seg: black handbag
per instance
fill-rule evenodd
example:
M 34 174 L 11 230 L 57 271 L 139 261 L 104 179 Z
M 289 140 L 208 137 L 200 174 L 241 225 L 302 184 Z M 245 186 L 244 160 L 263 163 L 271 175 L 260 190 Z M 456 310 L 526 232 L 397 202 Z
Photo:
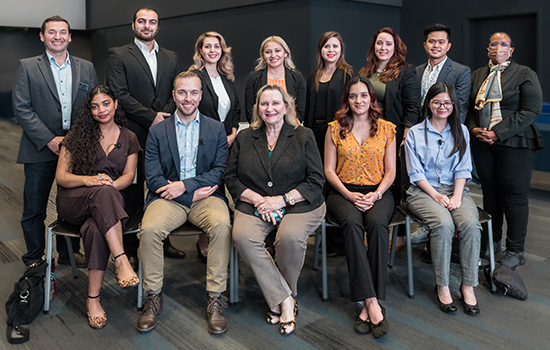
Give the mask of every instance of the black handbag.
M 491 275 L 489 266 L 486 267 L 484 271 L 485 276 L 489 284 L 491 283 L 491 279 L 495 285 L 498 291 L 504 294 L 518 299 L 523 300 L 527 299 L 528 294 L 526 288 L 522 279 L 519 274 L 509 268 L 509 267 L 500 264 L 495 267 L 492 277 Z
M 8 341 L 13 344 L 26 342 L 29 338 L 29 330 L 19 326 L 29 324 L 34 319 L 43 308 L 44 300 L 44 280 L 47 263 L 43 262 L 39 265 L 28 269 L 14 286 L 14 290 L 10 295 L 6 303 L 7 321 L 8 328 L 6 333 Z

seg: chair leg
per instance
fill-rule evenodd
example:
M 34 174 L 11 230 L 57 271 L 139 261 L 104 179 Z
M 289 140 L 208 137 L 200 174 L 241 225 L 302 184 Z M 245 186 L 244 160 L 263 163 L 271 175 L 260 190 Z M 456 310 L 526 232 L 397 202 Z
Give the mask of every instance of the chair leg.
M 410 218 L 411 217 L 407 216 L 405 226 L 406 224 L 406 235 L 407 257 L 408 279 L 408 285 L 409 289 L 408 294 L 409 298 L 413 299 L 414 297 L 413 271 L 412 262 L 412 256 L 411 237 L 410 222 Z
M 47 246 L 46 261 L 47 265 L 46 272 L 45 288 L 44 303 L 43 311 L 45 314 L 49 313 L 50 304 L 51 282 L 50 282 L 52 266 L 52 256 L 53 236 L 52 227 L 51 225 L 47 227 Z
M 490 275 L 492 276 L 495 268 L 494 245 L 493 238 L 492 219 L 491 219 L 486 222 L 487 227 L 489 246 L 490 265 L 491 273 Z M 496 287 L 492 279 L 491 280 L 491 291 L 493 294 L 496 293 Z
M 239 302 L 239 266 L 240 260 L 238 251 L 234 245 L 234 260 L 233 264 L 235 280 L 234 289 L 233 291 L 234 297 L 233 299 L 235 304 Z
M 234 304 L 235 302 L 235 285 L 236 281 L 235 281 L 234 260 L 234 243 L 231 237 L 230 246 L 230 250 L 229 271 L 229 275 L 230 273 L 229 280 L 230 278 L 229 285 L 229 300 L 230 304 Z
M 323 291 L 323 301 L 327 301 L 328 299 L 328 292 L 327 269 L 327 260 L 326 237 L 326 222 L 324 218 L 322 222 L 321 233 L 322 258 L 322 279 L 323 287 L 322 285 Z M 316 249 L 317 253 L 318 249 Z
M 392 227 L 392 236 L 390 250 L 390 256 L 388 266 L 390 268 L 392 268 L 394 264 L 395 254 L 396 246 L 396 242 L 398 230 L 399 225 L 397 225 Z
M 324 226 L 325 228 L 325 220 L 324 218 L 320 228 L 319 226 L 315 233 L 314 248 L 314 259 L 313 268 L 314 270 L 318 270 L 318 265 L 319 259 L 318 254 L 319 256 L 319 236 Z
M 137 307 L 138 311 L 141 311 L 143 303 L 143 287 L 142 268 L 141 260 L 139 257 L 139 252 L 138 254 L 138 275 L 139 281 L 138 288 L 137 303 Z
M 72 245 L 71 238 L 67 236 L 65 236 L 69 257 L 72 269 L 74 279 L 78 278 L 78 274 L 74 258 L 74 254 Z

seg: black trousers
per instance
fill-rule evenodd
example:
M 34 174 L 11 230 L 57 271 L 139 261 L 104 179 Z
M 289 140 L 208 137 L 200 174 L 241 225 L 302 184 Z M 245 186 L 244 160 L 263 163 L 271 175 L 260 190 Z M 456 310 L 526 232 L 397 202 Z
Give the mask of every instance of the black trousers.
M 506 217 L 507 227 L 506 249 L 515 252 L 523 252 L 527 228 L 529 211 L 528 200 L 531 178 L 535 160 L 535 150 L 523 148 L 514 148 L 494 144 L 490 145 L 480 141 L 473 137 L 471 141 L 472 152 L 482 188 L 484 209 L 492 216 L 493 238 L 496 242 L 502 239 L 504 215 Z
M 381 200 L 377 201 L 372 208 L 363 213 L 353 205 L 355 204 L 344 198 L 338 191 L 334 190 L 329 194 L 327 201 L 327 209 L 330 215 L 342 228 L 344 239 L 348 269 L 350 277 L 350 294 L 352 301 L 358 301 L 373 297 L 385 300 L 387 264 L 389 240 L 389 225 L 394 209 L 394 200 L 390 191 L 385 192 Z M 351 192 L 359 192 L 365 194 L 376 190 L 377 186 L 367 186 L 345 185 Z M 364 234 L 366 230 L 368 249 L 364 247 Z

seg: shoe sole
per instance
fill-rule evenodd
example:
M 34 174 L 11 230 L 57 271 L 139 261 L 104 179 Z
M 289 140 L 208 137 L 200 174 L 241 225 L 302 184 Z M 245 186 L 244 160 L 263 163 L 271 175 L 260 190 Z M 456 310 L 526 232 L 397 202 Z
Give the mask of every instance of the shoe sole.
M 156 323 L 153 327 L 146 329 L 141 329 L 137 327 L 136 328 L 139 332 L 144 333 L 148 332 L 156 328 Z
M 226 332 L 227 330 L 227 328 L 226 328 L 222 330 L 219 330 L 219 331 L 207 329 L 210 334 L 222 334 Z

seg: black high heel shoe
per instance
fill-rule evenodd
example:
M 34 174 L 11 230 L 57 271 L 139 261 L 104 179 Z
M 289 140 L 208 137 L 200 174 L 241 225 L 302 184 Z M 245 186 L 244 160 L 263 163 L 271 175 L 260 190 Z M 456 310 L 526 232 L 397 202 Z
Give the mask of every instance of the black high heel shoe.
M 439 298 L 437 285 L 436 285 L 434 290 L 435 292 L 436 298 L 439 305 L 440 310 L 446 313 L 450 313 L 455 312 L 457 311 L 457 307 L 454 302 L 454 301 L 448 304 L 442 303 L 440 299 Z
M 382 321 L 381 321 L 377 324 L 375 324 L 371 322 L 371 333 L 373 334 L 374 338 L 379 338 L 386 334 L 388 332 L 389 328 L 389 324 L 387 320 L 385 308 L 381 305 L 379 303 L 383 317 Z
M 469 315 L 474 316 L 478 315 L 480 313 L 480 309 L 477 302 L 476 303 L 475 305 L 471 305 L 466 303 L 464 297 L 462 290 L 462 284 L 460 287 L 461 300 L 463 307 L 464 312 Z

